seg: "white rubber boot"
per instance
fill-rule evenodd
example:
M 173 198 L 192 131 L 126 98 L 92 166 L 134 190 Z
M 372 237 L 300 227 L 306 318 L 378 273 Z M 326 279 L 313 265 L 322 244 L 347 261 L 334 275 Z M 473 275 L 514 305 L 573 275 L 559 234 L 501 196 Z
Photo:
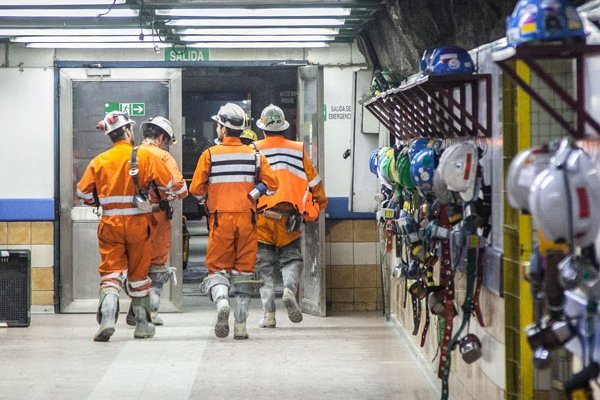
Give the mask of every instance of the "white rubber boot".
M 265 312 L 263 317 L 259 322 L 259 327 L 262 328 L 275 328 L 276 326 L 275 312 Z
M 296 300 L 296 297 L 294 292 L 288 288 L 284 288 L 282 297 L 283 303 L 287 310 L 289 319 L 294 323 L 298 323 L 302 321 L 303 317 L 302 313 Z
M 150 306 L 149 301 L 149 297 L 145 297 L 139 298 L 134 297 L 132 300 L 132 306 L 135 316 L 136 322 L 136 326 L 134 332 L 134 338 L 140 339 L 143 338 L 152 338 L 155 334 L 155 326 L 151 323 L 150 318 L 150 311 L 149 313 Z
M 150 300 L 150 308 L 151 320 L 154 325 L 164 325 L 163 319 L 158 316 L 158 312 L 160 305 L 160 298 L 162 287 L 155 286 L 151 286 L 149 294 Z
M 228 336 L 229 332 L 229 326 L 228 322 L 230 311 L 229 301 L 225 298 L 220 298 L 217 303 L 217 321 L 215 327 L 215 336 L 219 338 L 224 338 Z
M 240 322 L 242 323 L 235 322 L 234 325 L 234 339 L 239 340 L 244 340 L 249 338 L 246 328 L 246 322 Z
M 117 293 L 109 292 L 102 295 L 102 301 L 98 311 L 97 319 L 99 319 L 100 327 L 94 337 L 94 341 L 105 342 L 109 340 L 115 330 L 116 319 L 118 312 L 118 303 L 119 299 Z

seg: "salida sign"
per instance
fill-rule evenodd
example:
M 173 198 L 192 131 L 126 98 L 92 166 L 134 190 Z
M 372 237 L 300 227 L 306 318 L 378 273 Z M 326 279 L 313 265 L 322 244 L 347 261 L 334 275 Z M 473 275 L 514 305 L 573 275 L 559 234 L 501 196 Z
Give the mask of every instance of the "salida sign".
M 183 51 L 178 51 L 170 48 L 165 50 L 165 61 L 170 62 L 200 62 L 209 60 L 209 49 L 187 49 Z

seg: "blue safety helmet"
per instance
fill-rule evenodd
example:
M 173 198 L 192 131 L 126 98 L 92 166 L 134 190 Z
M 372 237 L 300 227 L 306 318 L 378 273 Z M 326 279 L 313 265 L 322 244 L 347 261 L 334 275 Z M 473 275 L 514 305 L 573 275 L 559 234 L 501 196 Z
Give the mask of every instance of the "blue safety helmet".
M 377 164 L 378 154 L 380 150 L 380 148 L 376 148 L 378 149 L 373 150 L 370 156 L 369 161 L 369 166 L 370 172 L 376 175 L 377 175 Z
M 585 39 L 585 33 L 582 22 L 575 7 L 567 0 L 520 0 L 517 4 L 511 16 L 507 17 L 506 22 L 508 44 L 511 46 L 517 46 L 523 43 L 531 41 L 551 41 L 569 39 Z
M 418 191 L 423 195 L 430 194 L 433 190 L 433 179 L 436 165 L 435 150 L 433 147 L 427 147 L 419 152 L 417 155 L 412 158 L 410 165 L 410 174 L 414 184 Z
M 434 48 L 430 53 L 426 70 L 428 74 L 435 75 L 473 74 L 474 70 L 474 64 L 472 58 L 466 50 L 457 46 L 443 46 Z M 431 48 L 424 53 L 426 54 Z M 423 66 L 423 61 L 421 63 Z
M 420 60 L 420 65 L 419 63 L 421 73 L 428 74 L 429 72 L 429 66 L 431 55 L 436 48 L 432 47 L 425 50 Z
M 439 146 L 439 140 L 432 139 L 426 138 L 420 138 L 415 140 L 409 145 L 408 154 L 409 160 L 412 160 L 418 153 L 427 148 L 431 148 Z

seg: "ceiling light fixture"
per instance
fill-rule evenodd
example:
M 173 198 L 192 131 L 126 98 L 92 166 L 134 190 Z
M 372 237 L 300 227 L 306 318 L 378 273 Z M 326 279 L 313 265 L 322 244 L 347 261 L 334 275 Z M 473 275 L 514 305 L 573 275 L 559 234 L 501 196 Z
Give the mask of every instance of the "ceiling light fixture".
M 187 48 L 260 48 L 304 48 L 327 47 L 330 45 L 324 42 L 245 42 L 241 43 L 221 42 L 196 42 L 187 44 Z
M 158 42 L 157 43 L 145 42 L 116 43 L 114 42 L 110 43 L 59 43 L 55 42 L 51 43 L 44 43 L 36 42 L 27 44 L 27 47 L 32 48 L 54 48 L 91 49 L 106 48 L 110 49 L 147 48 L 152 49 L 156 47 L 161 48 L 169 47 L 169 44 Z
M 0 1 L 0 6 L 73 6 L 96 5 L 105 5 L 109 6 L 113 4 L 113 0 L 17 0 L 15 1 L 5 0 Z M 114 0 L 115 4 L 125 4 L 127 0 Z
M 301 18 L 297 19 L 281 18 L 267 19 L 263 18 L 229 19 L 181 19 L 168 21 L 166 25 L 177 26 L 229 26 L 233 27 L 240 26 L 248 26 L 252 27 L 259 26 L 339 26 L 345 23 L 345 19 L 321 18 L 323 19 L 313 18 Z
M 163 16 L 196 17 L 262 17 L 260 18 L 269 17 L 342 17 L 350 15 L 351 10 L 347 8 L 320 8 L 317 7 L 313 8 L 203 8 L 198 8 L 192 9 L 188 8 L 156 9 L 156 15 Z
M 50 43 L 54 42 L 59 43 L 78 42 L 82 43 L 105 42 L 134 42 L 139 41 L 139 35 L 125 35 L 123 36 L 27 36 L 11 38 L 11 42 L 22 43 L 43 42 Z M 150 35 L 146 38 L 145 42 L 152 42 L 152 38 Z M 155 41 L 159 41 L 159 37 L 155 37 Z
M 77 9 L 0 9 L 0 17 L 41 18 L 81 18 L 96 17 L 107 12 L 107 9 L 85 9 L 79 8 Z M 138 10 L 119 8 L 121 9 L 113 9 L 107 14 L 102 16 L 103 18 L 122 17 L 134 17 L 138 16 Z
M 180 39 L 187 42 L 196 42 L 200 41 L 207 42 L 291 42 L 314 41 L 331 41 L 336 38 L 333 36 L 313 35 L 315 36 L 305 35 L 301 36 L 297 35 L 281 36 L 274 36 L 270 35 L 260 36 L 229 36 L 225 35 L 217 36 L 202 36 L 191 35 L 187 36 L 181 36 Z
M 174 33 L 182 35 L 336 35 L 340 32 L 338 28 L 299 28 L 293 27 L 291 28 L 198 28 L 176 29 Z
M 118 35 L 140 35 L 140 28 L 126 28 L 104 29 L 56 29 L 34 28 L 30 29 L 14 28 L 0 28 L 0 36 L 6 37 L 25 36 L 100 36 L 105 35 L 109 36 Z M 152 29 L 144 29 L 144 35 L 152 35 Z

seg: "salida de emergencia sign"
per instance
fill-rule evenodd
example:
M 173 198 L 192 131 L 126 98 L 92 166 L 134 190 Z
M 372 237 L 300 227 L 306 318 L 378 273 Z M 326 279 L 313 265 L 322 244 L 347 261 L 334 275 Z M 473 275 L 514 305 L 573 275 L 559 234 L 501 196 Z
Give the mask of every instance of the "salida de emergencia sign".
M 194 62 L 209 61 L 209 50 L 207 49 L 195 48 L 191 49 L 189 48 L 182 51 L 171 49 L 173 48 L 167 48 L 165 51 L 165 61 L 170 62 Z

